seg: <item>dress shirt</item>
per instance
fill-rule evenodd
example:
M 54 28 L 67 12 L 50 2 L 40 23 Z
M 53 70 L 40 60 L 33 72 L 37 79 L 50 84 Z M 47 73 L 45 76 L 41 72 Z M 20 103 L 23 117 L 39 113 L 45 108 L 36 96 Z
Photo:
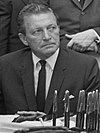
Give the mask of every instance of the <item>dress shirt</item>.
M 56 61 L 58 56 L 59 50 L 59 48 L 52 56 L 47 59 L 46 60 L 46 93 L 45 98 L 46 98 L 48 93 L 51 80 L 52 76 L 52 75 Z M 37 90 L 38 80 L 38 75 L 41 68 L 41 66 L 39 62 L 41 59 L 39 59 L 33 52 L 32 55 L 34 66 L 34 76 L 35 90 L 35 96 L 37 94 Z

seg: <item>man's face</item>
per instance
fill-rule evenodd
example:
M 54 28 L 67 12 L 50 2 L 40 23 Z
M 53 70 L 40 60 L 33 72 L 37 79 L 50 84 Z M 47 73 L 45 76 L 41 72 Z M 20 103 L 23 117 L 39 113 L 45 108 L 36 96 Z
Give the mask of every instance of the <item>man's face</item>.
M 53 13 L 51 13 L 47 12 L 49 13 L 44 13 L 36 15 L 32 15 L 28 17 L 26 17 L 24 18 L 26 33 L 26 37 L 25 35 L 26 40 L 28 43 L 28 44 L 36 56 L 37 56 L 42 59 L 45 59 L 49 57 L 55 53 L 59 46 L 59 26 L 57 24 L 56 19 Z

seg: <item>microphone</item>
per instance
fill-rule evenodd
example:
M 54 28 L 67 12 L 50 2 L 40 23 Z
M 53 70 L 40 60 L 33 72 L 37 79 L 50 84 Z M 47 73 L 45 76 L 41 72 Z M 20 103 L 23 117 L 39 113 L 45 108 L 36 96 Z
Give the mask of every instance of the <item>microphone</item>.
M 56 122 L 57 112 L 57 91 L 56 89 L 54 93 L 53 106 L 53 111 L 52 116 L 53 122 L 53 126 L 56 126 Z
M 70 115 L 69 110 L 69 105 L 70 107 L 69 102 L 69 91 L 67 90 L 65 91 L 64 100 L 64 126 L 69 128 Z

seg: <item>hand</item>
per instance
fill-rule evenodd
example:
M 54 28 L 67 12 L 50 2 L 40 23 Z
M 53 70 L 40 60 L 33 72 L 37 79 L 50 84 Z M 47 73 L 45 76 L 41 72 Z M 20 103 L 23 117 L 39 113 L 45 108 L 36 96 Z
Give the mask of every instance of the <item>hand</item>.
M 12 122 L 20 122 L 18 123 L 25 121 L 31 121 L 38 120 L 38 119 L 43 117 L 47 115 L 46 114 L 42 112 L 36 111 L 37 112 L 33 111 L 18 111 L 17 113 L 19 116 L 15 118 Z
M 17 113 L 18 115 L 27 116 L 37 115 L 38 116 L 42 116 L 47 115 L 43 112 L 35 111 L 37 112 L 33 111 L 18 111 Z
M 94 42 L 90 45 L 91 46 L 86 49 L 89 51 L 99 52 L 98 51 L 98 47 L 96 42 Z
M 89 29 L 91 30 L 87 30 L 76 34 L 70 35 L 66 34 L 65 36 L 70 39 L 72 40 L 67 44 L 67 48 L 68 47 L 75 50 L 80 52 L 84 52 L 84 51 L 88 50 L 88 49 L 93 51 L 94 49 L 95 47 L 96 49 L 96 43 L 95 42 L 96 38 L 97 38 L 95 33 L 93 29 Z M 92 45 L 92 50 L 91 48 Z

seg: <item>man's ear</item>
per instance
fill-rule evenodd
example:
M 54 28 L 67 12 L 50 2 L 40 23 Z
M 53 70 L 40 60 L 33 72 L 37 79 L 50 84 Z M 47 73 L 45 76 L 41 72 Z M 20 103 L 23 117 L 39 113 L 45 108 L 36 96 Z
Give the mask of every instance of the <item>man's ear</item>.
M 26 36 L 24 34 L 20 33 L 18 35 L 20 39 L 24 45 L 28 46 L 28 41 L 27 43 Z

